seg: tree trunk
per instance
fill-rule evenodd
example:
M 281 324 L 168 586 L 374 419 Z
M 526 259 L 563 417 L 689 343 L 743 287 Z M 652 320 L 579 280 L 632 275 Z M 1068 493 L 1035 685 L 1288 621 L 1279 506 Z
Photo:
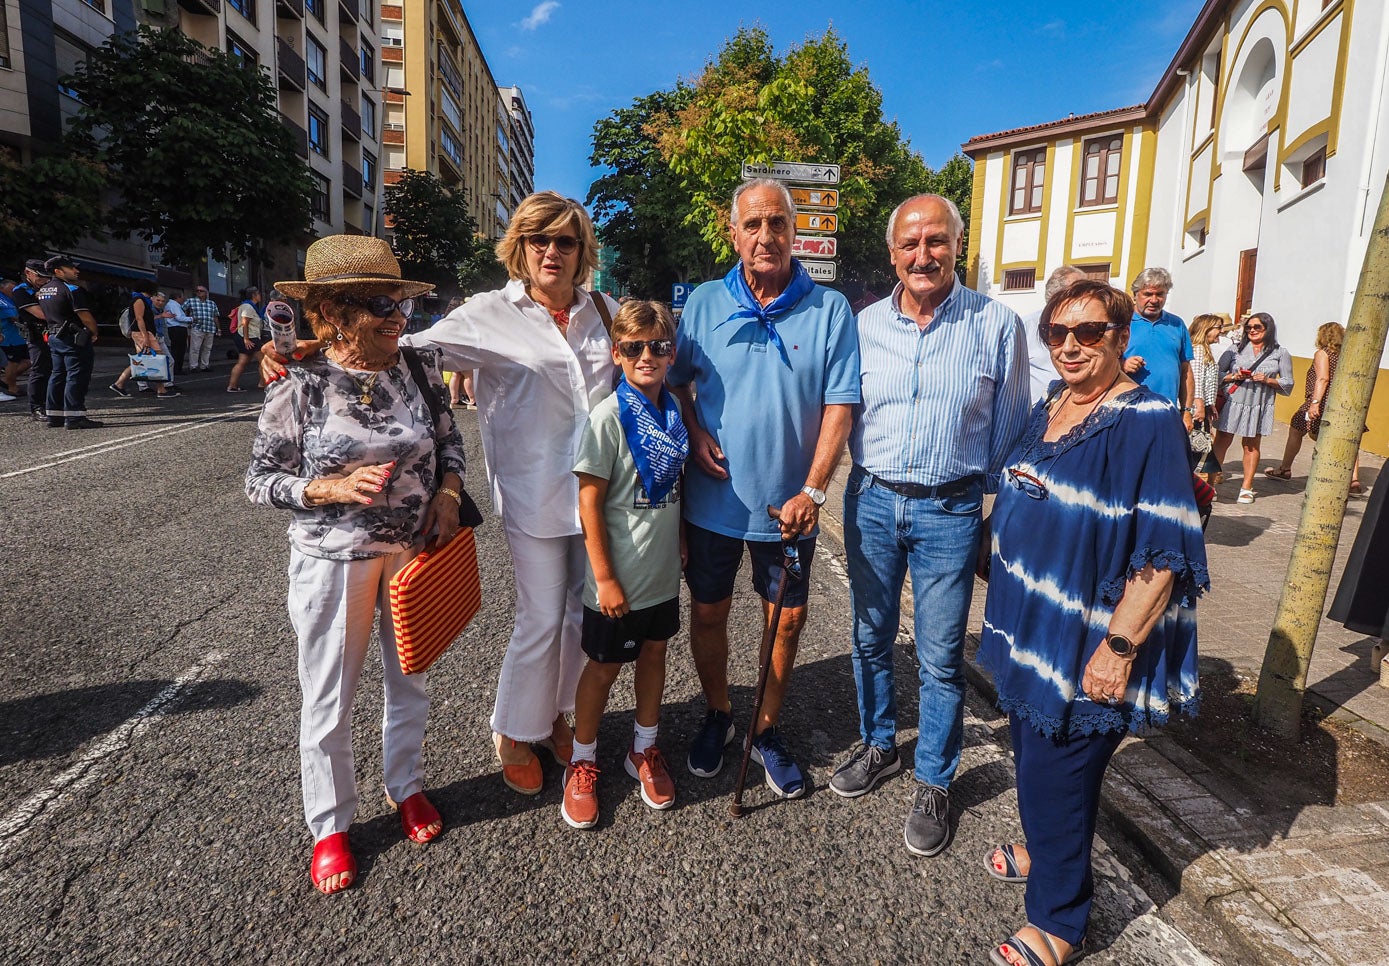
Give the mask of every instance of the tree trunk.
M 1261 670 L 1253 712 L 1255 724 L 1288 738 L 1298 738 L 1307 674 L 1328 589 L 1356 457 L 1389 326 L 1389 187 L 1386 183 L 1353 302 L 1335 378 L 1329 390 L 1297 534 L 1283 590 Z M 1376 485 L 1389 485 L 1387 478 Z

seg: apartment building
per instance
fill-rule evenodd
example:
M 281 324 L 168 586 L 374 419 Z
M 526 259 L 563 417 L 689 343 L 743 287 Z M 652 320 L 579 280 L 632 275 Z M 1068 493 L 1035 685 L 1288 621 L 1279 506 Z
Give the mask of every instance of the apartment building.
M 1316 329 L 1324 322 L 1347 320 L 1389 164 L 1389 8 L 1367 0 L 1207 0 L 1146 103 L 977 136 L 963 146 L 975 162 L 969 283 L 1024 314 L 1040 306 L 1046 274 L 1063 263 L 1124 289 L 1145 266 L 1166 266 L 1176 282 L 1167 308 L 1189 319 L 1197 313 L 1267 311 L 1277 320 L 1279 341 L 1291 351 L 1299 387 L 1313 354 Z M 1389 379 L 1383 379 L 1372 403 L 1365 448 L 1389 454 Z M 1300 390 L 1278 404 L 1279 418 L 1287 419 L 1303 398 Z
M 516 86 L 498 88 L 503 108 L 509 114 L 508 151 L 508 180 L 505 203 L 512 212 L 525 197 L 534 191 L 534 131 L 533 120 L 520 88 Z

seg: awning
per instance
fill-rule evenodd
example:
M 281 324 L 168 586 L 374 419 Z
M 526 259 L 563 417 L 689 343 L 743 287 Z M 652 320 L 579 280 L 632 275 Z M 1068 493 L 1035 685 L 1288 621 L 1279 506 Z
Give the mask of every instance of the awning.
M 74 260 L 82 272 L 100 273 L 117 277 L 155 281 L 156 275 L 153 270 L 136 268 L 75 256 Z

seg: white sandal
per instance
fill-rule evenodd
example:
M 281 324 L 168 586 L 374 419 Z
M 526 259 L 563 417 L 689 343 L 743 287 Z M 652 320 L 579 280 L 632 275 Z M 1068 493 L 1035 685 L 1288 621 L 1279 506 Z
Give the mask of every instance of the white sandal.
M 1237 503 L 1242 504 L 1252 504 L 1255 499 L 1255 492 L 1250 489 L 1241 489 L 1237 499 Z

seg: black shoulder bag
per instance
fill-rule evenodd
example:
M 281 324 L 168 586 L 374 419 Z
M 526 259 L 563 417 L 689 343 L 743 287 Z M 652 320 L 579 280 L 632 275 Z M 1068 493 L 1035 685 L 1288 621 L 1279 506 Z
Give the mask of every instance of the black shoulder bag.
M 419 356 L 413 348 L 401 347 L 401 354 L 416 384 L 424 398 L 434 424 L 437 439 L 442 411 L 442 404 L 427 376 Z M 464 488 L 460 487 L 459 526 L 475 529 L 483 523 L 484 518 L 475 503 Z M 443 477 L 442 461 L 436 459 L 436 480 Z

